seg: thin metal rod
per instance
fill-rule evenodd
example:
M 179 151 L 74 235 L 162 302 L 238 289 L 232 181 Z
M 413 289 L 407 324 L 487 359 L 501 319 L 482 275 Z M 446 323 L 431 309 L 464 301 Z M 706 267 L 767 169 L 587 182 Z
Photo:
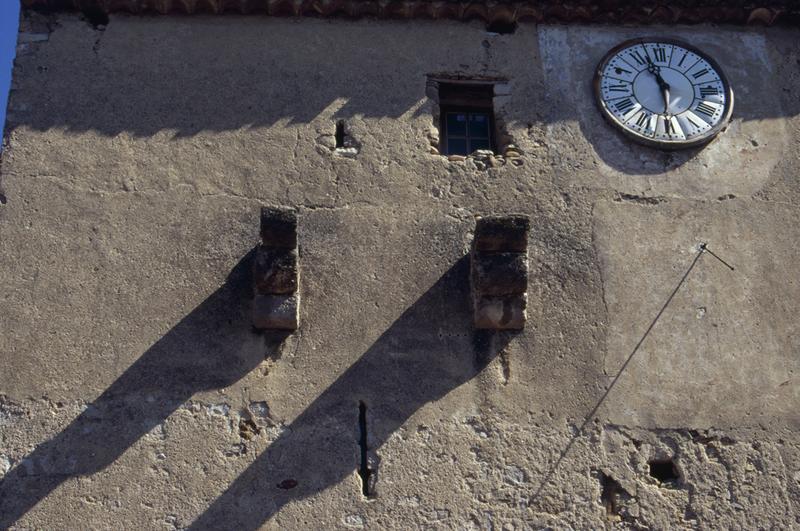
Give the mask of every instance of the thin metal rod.
M 666 301 L 650 324 L 606 390 L 592 410 L 589 413 L 580 427 L 567 446 L 563 451 L 538 488 L 534 497 L 538 497 L 553 475 L 573 445 L 576 440 L 583 432 L 586 426 L 594 416 L 621 376 L 653 328 L 675 296 L 680 288 L 684 283 L 706 249 L 703 243 L 694 259 Z
M 718 256 L 708 248 L 707 243 L 702 243 L 700 247 L 701 250 L 709 253 L 710 254 L 722 263 L 732 271 L 735 271 L 734 267 L 729 264 L 724 260 Z

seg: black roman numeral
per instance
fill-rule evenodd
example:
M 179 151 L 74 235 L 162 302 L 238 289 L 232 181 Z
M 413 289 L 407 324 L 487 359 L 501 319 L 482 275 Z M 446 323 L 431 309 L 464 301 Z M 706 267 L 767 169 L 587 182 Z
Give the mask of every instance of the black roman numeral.
M 608 88 L 609 91 L 620 92 L 627 92 L 628 88 L 628 85 L 622 84 L 618 84 L 616 85 L 610 85 Z
M 666 134 L 671 136 L 672 134 L 672 124 L 670 119 L 669 118 L 665 118 L 664 125 Z
M 645 58 L 641 56 L 641 55 L 638 51 L 635 51 L 631 52 L 632 57 L 641 65 L 644 65 L 646 62 Z
M 622 113 L 634 106 L 634 102 L 630 97 L 625 99 L 618 102 L 614 105 L 617 112 Z
M 701 70 L 693 74 L 694 79 L 698 79 L 709 72 L 709 70 L 704 68 L 704 69 Z
M 665 62 L 666 60 L 666 50 L 663 48 L 658 47 L 653 49 L 653 54 L 657 62 Z
M 679 63 L 678 62 L 678 67 L 682 66 L 688 54 L 689 53 L 684 53 L 684 54 L 681 59 Z
M 717 87 L 713 86 L 706 86 L 704 87 L 700 87 L 699 91 L 700 91 L 701 96 L 704 97 L 712 95 L 719 95 L 719 91 Z
M 716 110 L 713 106 L 710 105 L 705 102 L 701 102 L 696 108 L 697 112 L 704 114 L 709 117 L 709 118 L 713 116 Z
M 636 125 L 640 127 L 644 127 L 649 121 L 650 117 L 651 116 L 644 112 L 642 112 L 639 116 L 636 122 Z

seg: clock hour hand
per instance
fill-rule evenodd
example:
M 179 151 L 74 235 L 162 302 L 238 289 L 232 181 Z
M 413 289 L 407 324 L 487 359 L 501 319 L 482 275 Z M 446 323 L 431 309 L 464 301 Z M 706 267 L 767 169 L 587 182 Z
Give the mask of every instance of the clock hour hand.
M 648 71 L 655 76 L 656 80 L 664 98 L 665 106 L 664 114 L 668 113 L 670 97 L 670 85 L 665 81 L 661 75 L 660 67 L 654 64 L 649 56 L 647 56 L 648 67 Z

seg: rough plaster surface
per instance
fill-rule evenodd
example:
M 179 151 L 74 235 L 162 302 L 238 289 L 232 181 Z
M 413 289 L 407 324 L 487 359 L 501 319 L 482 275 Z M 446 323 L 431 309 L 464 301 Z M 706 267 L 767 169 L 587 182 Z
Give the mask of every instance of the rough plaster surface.
M 569 98 L 568 104 L 553 108 L 548 118 L 547 141 L 563 166 L 578 170 L 567 172 L 561 179 L 562 184 L 592 187 L 610 187 L 629 194 L 712 199 L 726 194 L 750 195 L 761 189 L 770 179 L 775 166 L 789 151 L 792 139 L 787 132 L 780 103 L 785 88 L 782 83 L 763 82 L 768 79 L 782 79 L 776 67 L 786 61 L 766 34 L 735 28 L 707 32 L 692 28 L 653 27 L 648 28 L 547 27 L 539 30 L 539 42 L 545 76 L 545 89 L 552 98 Z M 592 73 L 609 49 L 623 41 L 643 36 L 677 38 L 693 44 L 719 61 L 734 90 L 734 117 L 725 134 L 703 149 L 669 152 L 635 147 L 623 136 L 609 134 L 596 107 L 590 83 L 585 82 L 587 75 Z M 745 172 L 730 172 L 731 167 L 746 168 Z
M 4 368 L 0 380 L 0 527 L 45 528 L 347 529 L 790 528 L 800 526 L 800 439 L 797 434 L 797 237 L 800 39 L 795 29 L 649 28 L 641 32 L 684 37 L 716 55 L 738 91 L 734 121 L 718 140 L 700 151 L 668 155 L 629 144 L 607 127 L 593 106 L 588 87 L 597 61 L 610 46 L 641 31 L 636 28 L 521 27 L 512 35 L 488 35 L 481 26 L 448 22 L 358 22 L 226 17 L 114 17 L 102 32 L 74 16 L 23 18 L 0 179 L 0 346 Z M 531 216 L 528 324 L 522 333 L 479 334 L 471 329 L 467 254 L 476 215 L 512 212 Z M 474 161 L 452 162 L 429 152 L 433 104 L 424 96 L 427 73 L 507 78 L 510 94 L 498 103 L 497 115 L 521 152 L 521 163 L 478 169 Z M 258 240 L 260 205 L 297 206 L 303 326 L 292 335 L 254 333 L 250 325 L 252 251 Z M 622 375 L 614 377 L 705 241 L 736 268 L 734 273 L 704 254 Z M 358 403 L 365 402 L 373 497 L 361 496 Z M 343 119 L 356 152 L 342 156 L 329 146 L 336 119 Z M 648 461 L 671 459 L 679 473 L 676 482 L 661 483 L 650 475 Z

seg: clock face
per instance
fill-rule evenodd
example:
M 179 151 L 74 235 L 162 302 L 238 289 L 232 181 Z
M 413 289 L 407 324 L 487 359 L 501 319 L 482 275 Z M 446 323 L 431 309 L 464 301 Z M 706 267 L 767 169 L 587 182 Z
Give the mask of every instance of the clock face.
M 733 109 L 733 93 L 722 71 L 713 60 L 688 44 L 673 40 L 657 39 L 636 39 L 621 44 L 609 52 L 599 65 L 594 80 L 595 95 L 602 112 L 611 123 L 635 140 L 648 145 L 668 149 L 697 146 L 709 141 L 725 127 Z

